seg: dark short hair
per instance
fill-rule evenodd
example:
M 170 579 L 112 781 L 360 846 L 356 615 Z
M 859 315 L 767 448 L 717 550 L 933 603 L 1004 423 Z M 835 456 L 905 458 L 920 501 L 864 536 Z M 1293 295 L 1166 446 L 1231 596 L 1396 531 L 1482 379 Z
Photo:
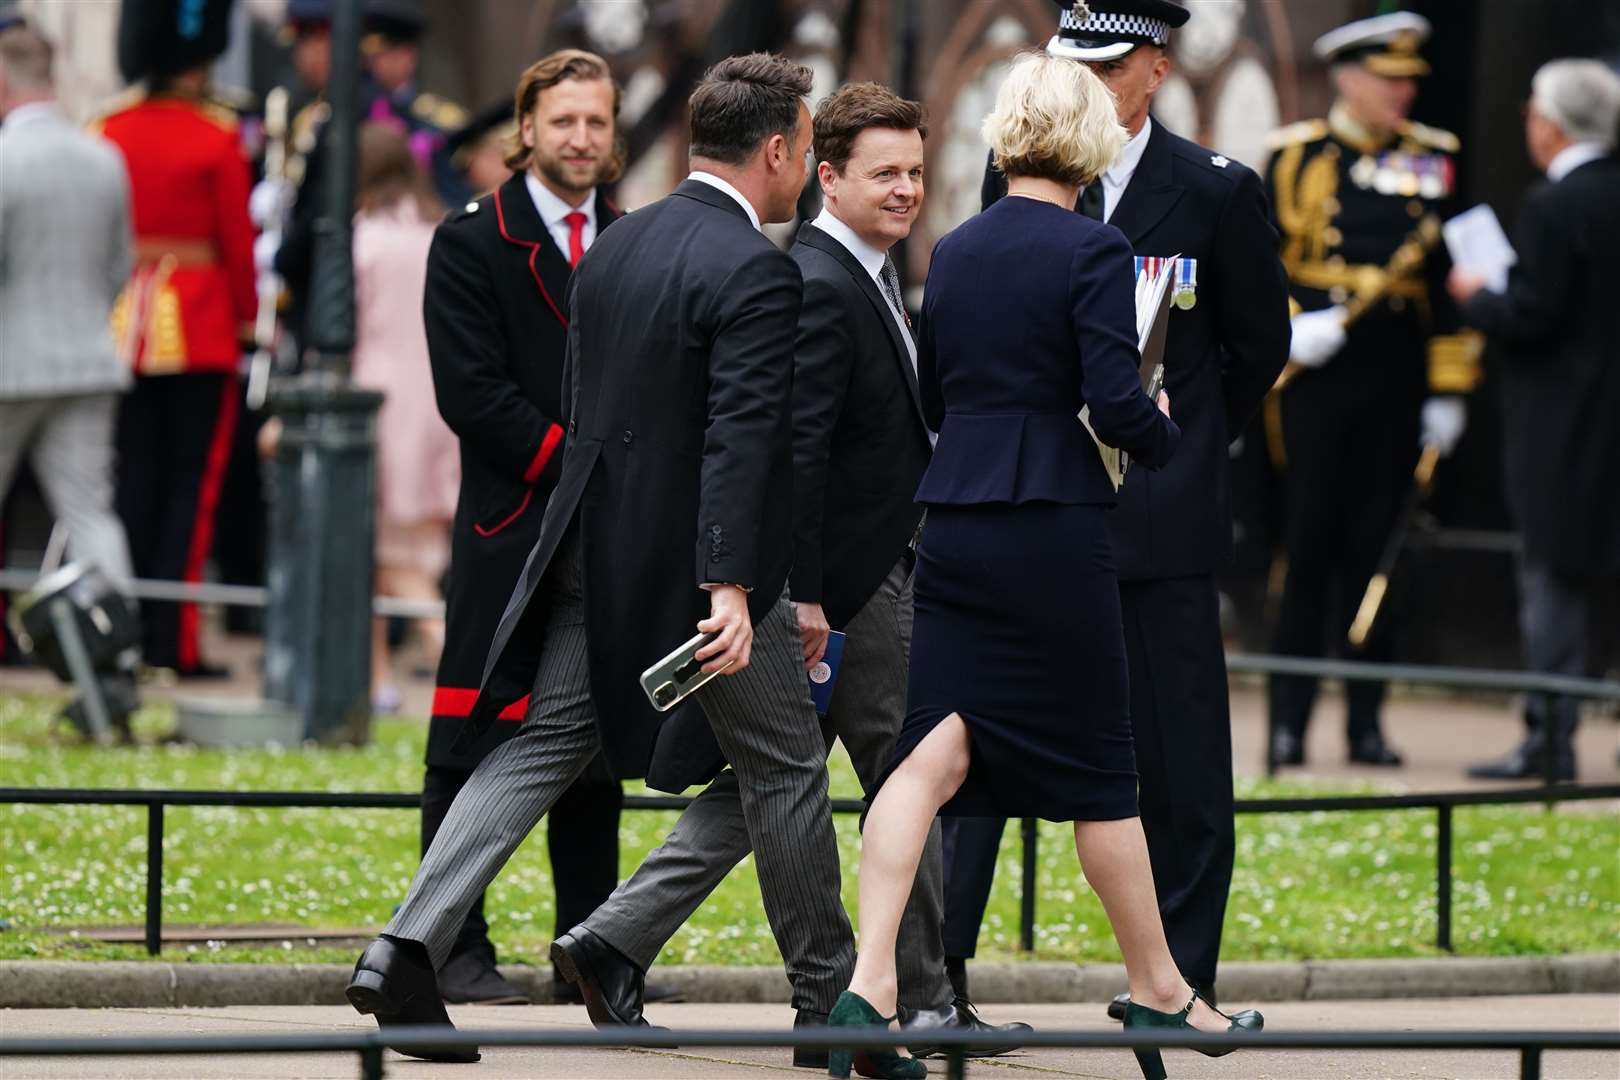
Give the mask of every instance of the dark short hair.
M 812 74 L 809 68 L 774 54 L 760 52 L 724 59 L 708 69 L 689 99 L 690 154 L 738 166 L 744 163 L 773 135 L 780 134 L 790 142 L 798 126 L 801 100 L 812 91 Z
M 925 140 L 927 136 L 926 111 L 921 103 L 901 98 L 887 87 L 873 81 L 843 86 L 823 100 L 815 111 L 813 131 L 814 151 L 818 161 L 826 161 L 841 175 L 850 158 L 858 135 L 869 128 L 883 128 L 905 131 L 916 130 Z
M 616 122 L 622 102 L 622 89 L 605 60 L 597 54 L 578 49 L 563 49 L 552 53 L 530 65 L 521 75 L 514 94 L 514 129 L 507 141 L 504 159 L 508 168 L 521 173 L 528 168 L 532 158 L 532 150 L 522 142 L 521 119 L 533 112 L 543 91 L 568 80 L 594 81 L 604 80 L 610 83 L 613 93 L 612 111 Z M 622 174 L 625 154 L 621 141 L 616 134 L 613 158 L 599 182 L 612 183 Z

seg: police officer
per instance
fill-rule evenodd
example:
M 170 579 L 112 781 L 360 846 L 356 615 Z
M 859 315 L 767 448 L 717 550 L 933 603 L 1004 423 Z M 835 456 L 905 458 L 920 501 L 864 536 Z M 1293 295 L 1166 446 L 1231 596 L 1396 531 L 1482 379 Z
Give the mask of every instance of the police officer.
M 134 371 L 134 385 L 122 403 L 118 424 L 118 509 L 128 533 L 135 573 L 142 578 L 199 582 L 211 548 L 216 506 L 238 418 L 240 395 L 237 372 L 244 343 L 250 341 L 257 305 L 248 202 L 250 175 L 236 114 L 209 97 L 209 69 L 227 43 L 230 0 L 127 0 L 121 11 L 118 56 L 126 80 L 141 83 L 92 125 L 122 152 L 129 174 L 136 239 L 136 270 L 113 312 L 113 333 Z M 144 653 L 147 663 L 193 677 L 223 673 L 200 656 L 198 606 L 155 601 L 143 603 Z
M 365 7 L 365 35 L 362 44 L 367 76 L 363 90 L 364 114 L 369 121 L 392 124 L 403 131 L 419 164 L 430 174 L 440 197 L 449 205 L 461 205 L 470 195 L 451 162 L 447 144 L 449 135 L 467 124 L 468 116 L 464 108 L 439 96 L 420 91 L 416 83 L 421 39 L 427 27 L 420 0 L 367 0 Z
M 1150 100 L 1169 72 L 1168 35 L 1190 17 L 1185 7 L 1170 0 L 1095 0 L 1088 4 L 1062 3 L 1060 24 L 1046 51 L 1090 65 L 1113 91 L 1130 140 L 1112 167 L 1082 193 L 1075 211 L 1106 221 L 1124 233 L 1141 261 L 1172 258 L 1173 296 L 1165 354 L 1166 387 L 1183 432 L 1183 446 L 1170 465 L 1156 472 L 1138 468 L 1128 474 L 1110 523 L 1117 564 L 1130 674 L 1132 721 L 1140 782 L 1139 801 L 1166 936 L 1184 976 L 1211 1001 L 1234 852 L 1230 719 L 1215 573 L 1231 559 L 1232 545 L 1228 445 L 1258 407 L 1286 360 L 1289 327 L 1285 281 L 1259 177 L 1241 162 L 1177 136 L 1149 117 Z M 999 820 L 947 819 L 946 952 L 954 958 L 972 955 L 1003 825 Z M 983 192 L 986 205 L 1005 194 L 1005 177 L 988 168 Z M 1124 995 L 1109 1010 L 1117 1018 L 1124 1016 Z
M 1315 43 L 1315 54 L 1330 66 L 1337 97 L 1326 119 L 1300 122 L 1274 133 L 1266 180 L 1282 241 L 1294 309 L 1291 374 L 1267 406 L 1268 437 L 1283 460 L 1287 483 L 1286 578 L 1273 647 L 1282 656 L 1322 657 L 1332 642 L 1343 642 L 1412 481 L 1421 442 L 1449 454 L 1466 424 L 1463 397 L 1477 381 L 1477 336 L 1460 330 L 1455 308 L 1443 287 L 1447 266 L 1438 232 L 1454 191 L 1456 136 L 1406 119 L 1420 78 L 1430 70 L 1418 49 L 1431 31 L 1427 19 L 1404 12 L 1354 22 L 1326 34 Z M 1304 737 L 1317 689 L 1317 679 L 1291 675 L 1271 678 L 1269 694 L 1273 763 L 1294 766 L 1304 761 Z M 1379 714 L 1386 687 L 1378 681 L 1352 681 L 1347 687 L 1349 758 L 1364 765 L 1398 766 L 1402 759 L 1383 739 Z M 1358 658 L 1387 661 L 1392 648 L 1387 617 L 1376 623 Z

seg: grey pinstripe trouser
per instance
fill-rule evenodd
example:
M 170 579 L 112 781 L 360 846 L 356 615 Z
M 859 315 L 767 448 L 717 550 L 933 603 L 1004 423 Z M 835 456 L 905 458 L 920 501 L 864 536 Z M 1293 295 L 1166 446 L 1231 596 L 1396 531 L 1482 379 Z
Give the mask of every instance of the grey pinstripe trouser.
M 698 804 L 682 818 L 666 839 L 583 925 L 646 969 L 698 906 L 751 848 L 735 777 L 729 769 L 709 788 L 700 814 Z M 823 730 L 827 748 L 835 737 L 842 739 L 867 794 L 888 763 L 905 715 L 912 614 L 912 583 L 908 559 L 897 565 L 849 624 L 838 680 Z M 954 994 L 945 973 L 942 937 L 943 895 L 940 825 L 934 821 L 901 926 L 897 949 L 900 1003 L 910 1009 L 937 1008 L 950 1002 Z
M 855 962 L 852 932 L 840 899 L 840 866 L 828 801 L 825 749 L 807 689 L 791 610 L 785 599 L 756 625 L 751 665 L 739 675 L 715 679 L 698 693 L 721 748 L 734 767 L 698 796 L 676 825 L 709 820 L 716 804 L 737 805 L 756 859 L 765 910 L 793 985 L 795 1007 L 827 1011 L 848 983 Z M 482 760 L 456 799 L 418 869 L 405 900 L 383 933 L 424 944 L 436 969 L 445 962 L 467 910 L 549 808 L 598 753 L 600 739 L 589 687 L 583 600 L 578 549 L 570 541 L 556 555 L 543 583 L 549 607 L 540 662 L 528 715 L 518 733 Z M 643 909 L 634 917 L 651 920 L 655 912 Z

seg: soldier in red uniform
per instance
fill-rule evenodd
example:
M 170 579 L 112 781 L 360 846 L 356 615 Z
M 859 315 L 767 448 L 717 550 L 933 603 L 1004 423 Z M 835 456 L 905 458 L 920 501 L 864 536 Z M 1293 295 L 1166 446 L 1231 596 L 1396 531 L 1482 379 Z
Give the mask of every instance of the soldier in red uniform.
M 225 49 L 229 2 L 181 3 L 177 0 L 125 0 L 120 26 L 119 57 L 126 79 L 142 83 L 94 124 L 122 153 L 129 169 L 137 267 L 113 313 L 113 332 L 136 377 L 119 416 L 117 506 L 128 533 L 137 577 L 199 582 L 210 551 L 215 513 L 239 410 L 238 364 L 257 309 L 248 200 L 251 176 L 233 112 L 207 99 L 210 63 Z M 217 673 L 199 654 L 199 614 L 196 604 L 143 603 L 146 662 L 191 676 Z

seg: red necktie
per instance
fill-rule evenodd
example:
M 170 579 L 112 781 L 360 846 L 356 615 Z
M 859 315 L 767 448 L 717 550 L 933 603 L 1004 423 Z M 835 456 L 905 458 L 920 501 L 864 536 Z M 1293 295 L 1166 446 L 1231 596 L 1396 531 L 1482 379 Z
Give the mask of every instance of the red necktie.
M 563 220 L 570 227 L 569 242 L 569 262 L 571 268 L 576 267 L 584 256 L 583 230 L 588 217 L 583 213 L 577 211 L 567 214 Z

